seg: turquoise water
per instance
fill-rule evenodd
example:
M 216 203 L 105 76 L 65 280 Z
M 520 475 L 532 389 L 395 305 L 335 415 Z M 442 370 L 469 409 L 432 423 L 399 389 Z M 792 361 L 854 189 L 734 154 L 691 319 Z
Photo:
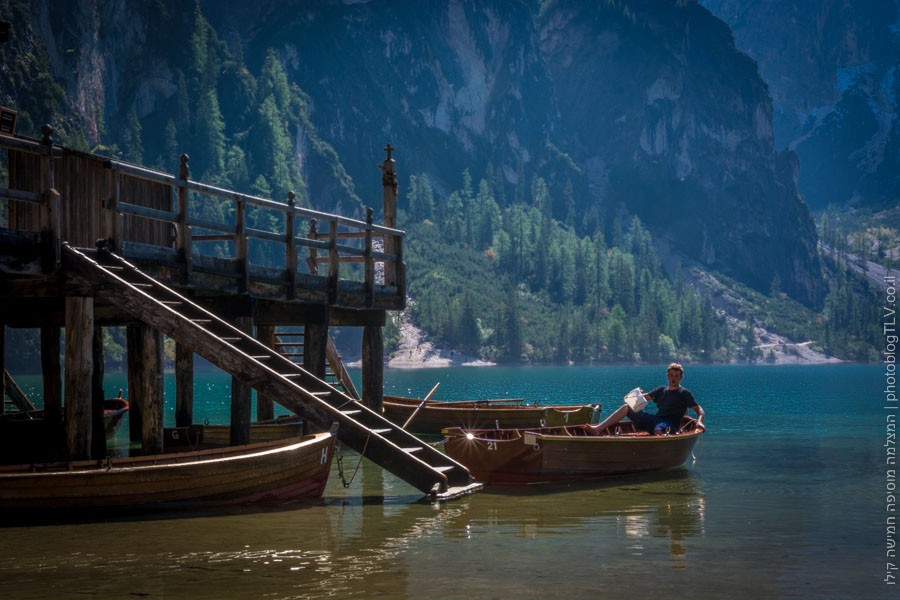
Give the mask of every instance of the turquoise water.
M 676 470 L 585 485 L 489 490 L 441 505 L 419 504 L 419 492 L 351 452 L 343 451 L 345 488 L 336 464 L 323 501 L 288 509 L 189 517 L 179 515 L 112 522 L 0 528 L 2 597 L 17 598 L 427 598 L 631 598 L 669 593 L 676 598 L 897 598 L 896 586 L 887 585 L 890 544 L 897 541 L 886 523 L 893 514 L 888 505 L 887 418 L 884 366 L 688 366 L 684 383 L 706 409 L 708 429 L 695 460 Z M 386 393 L 423 397 L 439 381 L 434 398 L 521 397 L 542 403 L 603 402 L 605 414 L 617 406 L 628 389 L 664 384 L 664 366 L 618 367 L 455 368 L 412 371 L 386 370 Z M 228 376 L 214 373 L 197 375 L 195 409 L 197 419 L 226 423 L 229 409 Z M 123 384 L 121 376 L 108 375 L 106 392 L 113 396 Z M 172 406 L 167 407 L 167 421 L 175 421 Z

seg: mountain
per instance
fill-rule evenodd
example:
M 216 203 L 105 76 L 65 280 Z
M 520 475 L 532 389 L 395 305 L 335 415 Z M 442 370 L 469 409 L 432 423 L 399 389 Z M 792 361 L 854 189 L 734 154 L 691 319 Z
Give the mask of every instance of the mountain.
M 409 4 L 402 2 L 262 2 L 236 10 L 218 10 L 211 17 L 222 30 L 235 30 L 246 45 L 247 56 L 259 56 L 263 48 L 277 47 L 292 78 L 314 99 L 313 118 L 353 173 L 366 173 L 385 141 L 390 140 L 405 173 L 428 173 L 439 191 L 448 189 L 465 167 L 477 178 L 499 172 L 511 198 L 536 175 L 550 181 L 552 196 L 562 199 L 567 182 L 577 190 L 576 207 L 588 229 L 602 220 L 608 228 L 621 213 L 637 214 L 672 251 L 711 270 L 719 270 L 764 292 L 774 284 L 806 304 L 815 305 L 824 298 L 813 222 L 796 192 L 797 162 L 792 152 L 776 152 L 772 131 L 772 106 L 755 64 L 735 48 L 728 27 L 695 2 L 544 2 L 539 11 L 529 2 L 455 0 Z M 556 201 L 553 214 L 562 221 L 566 204 Z M 360 184 L 364 197 L 376 197 L 376 190 Z
M 252 96 L 245 70 L 260 72 L 273 52 L 300 99 L 292 113 L 289 143 L 309 201 L 317 209 L 351 211 L 381 204 L 377 165 L 387 141 L 394 146 L 402 177 L 427 173 L 438 195 L 451 191 L 465 168 L 475 180 L 489 179 L 502 206 L 526 199 L 537 177 L 548 183 L 554 218 L 571 221 L 585 235 L 602 226 L 611 235 L 634 214 L 644 221 L 673 264 L 700 265 L 767 293 L 776 287 L 808 306 L 822 305 L 824 287 L 811 214 L 796 191 L 801 163 L 793 151 L 775 149 L 772 102 L 755 62 L 736 48 L 729 27 L 697 2 L 648 0 L 589 2 L 577 0 L 460 0 L 411 2 L 398 0 L 261 0 L 255 1 L 200 0 L 196 6 L 173 0 L 99 0 L 11 2 L 30 18 L 35 41 L 43 40 L 53 78 L 64 89 L 64 102 L 84 120 L 89 146 L 126 130 L 143 132 L 143 155 L 170 163 L 164 132 L 182 107 L 192 107 L 192 118 L 203 120 L 221 111 L 224 136 L 254 142 L 262 129 L 246 100 Z M 185 98 L 186 90 L 212 71 L 218 77 L 217 97 Z M 209 157 L 192 122 L 195 139 L 186 149 L 198 173 Z M 214 65 L 197 63 L 212 48 L 227 58 Z M 267 166 L 248 150 L 251 173 Z M 246 119 L 246 126 L 228 128 L 231 120 Z M 220 131 L 215 119 L 203 125 Z
M 879 209 L 896 204 L 900 196 L 900 44 L 900 3 L 896 0 L 793 2 L 778 0 L 703 0 L 703 4 L 732 27 L 738 48 L 756 60 L 773 99 L 776 146 L 793 149 L 799 157 L 799 191 L 811 207 L 823 208 L 829 205 Z

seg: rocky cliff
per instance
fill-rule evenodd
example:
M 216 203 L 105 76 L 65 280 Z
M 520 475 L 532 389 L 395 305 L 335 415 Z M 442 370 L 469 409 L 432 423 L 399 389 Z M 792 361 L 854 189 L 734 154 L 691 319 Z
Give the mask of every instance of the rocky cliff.
M 571 184 L 585 233 L 602 223 L 610 231 L 630 214 L 639 214 L 663 244 L 682 257 L 766 291 L 775 285 L 806 304 L 817 305 L 823 296 L 815 233 L 809 211 L 797 195 L 798 162 L 794 154 L 774 147 L 771 99 L 753 61 L 735 48 L 729 27 L 696 2 L 551 0 L 540 4 L 524 0 L 460 0 L 412 2 L 397 0 L 259 0 L 252 2 L 200 0 L 199 7 L 231 52 L 256 71 L 271 47 L 308 102 L 308 118 L 295 138 L 297 162 L 301 162 L 315 208 L 330 210 L 352 195 L 365 205 L 378 206 L 380 180 L 376 167 L 386 141 L 394 145 L 402 176 L 427 172 L 439 193 L 459 187 L 460 173 L 468 167 L 475 180 L 493 175 L 502 204 L 527 196 L 533 177 L 543 177 L 550 185 L 556 217 L 564 214 L 564 189 Z M 64 83 L 69 100 L 96 132 L 125 122 L 129 113 L 136 109 L 147 136 L 158 135 L 180 92 L 177 67 L 191 41 L 194 7 L 174 1 L 82 0 L 63 3 L 39 0 L 28 5 L 38 33 L 50 48 L 54 77 Z M 231 110 L 240 110 L 240 72 L 226 102 Z
M 703 0 L 704 5 L 732 26 L 738 47 L 756 60 L 773 97 L 775 139 L 779 148 L 794 148 L 800 160 L 798 188 L 807 202 L 818 209 L 831 205 L 879 208 L 896 204 L 900 196 L 900 120 L 898 114 L 900 91 L 900 3 L 896 0 L 826 0 L 818 2 L 771 0 Z
M 585 169 L 594 201 L 635 212 L 673 249 L 711 269 L 722 271 L 765 292 L 774 284 L 807 303 L 816 303 L 821 295 L 814 223 L 796 191 L 797 163 L 793 153 L 775 151 L 771 102 L 753 61 L 735 49 L 729 28 L 695 3 L 628 2 L 600 5 L 574 0 L 555 2 L 542 21 L 542 47 L 560 109 L 561 127 L 575 161 Z

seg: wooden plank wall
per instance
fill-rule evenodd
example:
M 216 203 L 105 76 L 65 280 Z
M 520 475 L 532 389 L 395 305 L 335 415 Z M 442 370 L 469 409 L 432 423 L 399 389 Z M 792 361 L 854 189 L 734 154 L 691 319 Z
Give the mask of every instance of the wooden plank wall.
M 61 239 L 75 246 L 93 247 L 97 239 L 114 237 L 112 218 L 107 218 L 116 198 L 116 179 L 114 171 L 104 166 L 103 160 L 76 152 L 65 152 L 54 160 L 54 186 L 61 196 Z M 119 201 L 146 207 L 169 211 L 173 209 L 173 191 L 171 186 L 130 177 L 121 177 L 119 184 Z M 120 225 L 122 240 L 172 247 L 174 234 L 172 224 L 125 214 Z M 44 185 L 40 173 L 40 156 L 15 150 L 9 150 L 9 170 L 10 188 L 41 193 Z M 41 226 L 40 207 L 31 203 L 10 200 L 9 228 L 40 232 Z
M 40 167 L 40 157 L 36 155 L 13 150 L 9 150 L 9 188 L 27 191 L 39 192 L 41 187 L 39 179 Z M 10 200 L 8 214 L 9 228 L 37 232 L 41 231 L 41 211 L 40 206 L 27 202 Z

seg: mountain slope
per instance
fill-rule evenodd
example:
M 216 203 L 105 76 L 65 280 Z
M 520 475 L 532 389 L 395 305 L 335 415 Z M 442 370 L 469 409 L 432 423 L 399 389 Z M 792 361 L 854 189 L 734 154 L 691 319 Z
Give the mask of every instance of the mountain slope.
M 201 65 L 221 82 L 218 92 L 225 133 L 234 142 L 253 143 L 254 128 L 233 126 L 258 108 L 241 104 L 251 96 L 243 71 L 260 72 L 272 50 L 304 101 L 291 142 L 309 201 L 317 209 L 346 211 L 380 204 L 380 179 L 376 166 L 388 141 L 395 147 L 401 176 L 427 173 L 441 202 L 465 168 L 475 181 L 488 179 L 501 206 L 530 201 L 538 177 L 548 186 L 548 213 L 587 235 L 602 227 L 610 237 L 635 213 L 678 255 L 766 292 L 775 286 L 809 306 L 820 305 L 824 295 L 814 227 L 796 189 L 797 163 L 793 153 L 776 151 L 772 134 L 772 106 L 754 63 L 735 49 L 729 28 L 694 1 L 581 2 L 576 0 L 456 0 L 423 2 L 346 0 L 199 0 L 198 6 L 212 30 L 202 29 L 195 7 L 175 1 L 81 0 L 63 3 L 39 0 L 27 4 L 37 35 L 46 41 L 54 78 L 62 83 L 73 108 L 86 121 L 91 146 L 105 136 L 123 136 L 132 114 L 143 124 L 144 157 L 166 156 L 165 123 L 198 98 L 184 98 L 186 85 L 198 79 L 198 39 L 223 57 L 221 64 Z M 203 163 L 206 148 L 195 145 L 181 150 Z

